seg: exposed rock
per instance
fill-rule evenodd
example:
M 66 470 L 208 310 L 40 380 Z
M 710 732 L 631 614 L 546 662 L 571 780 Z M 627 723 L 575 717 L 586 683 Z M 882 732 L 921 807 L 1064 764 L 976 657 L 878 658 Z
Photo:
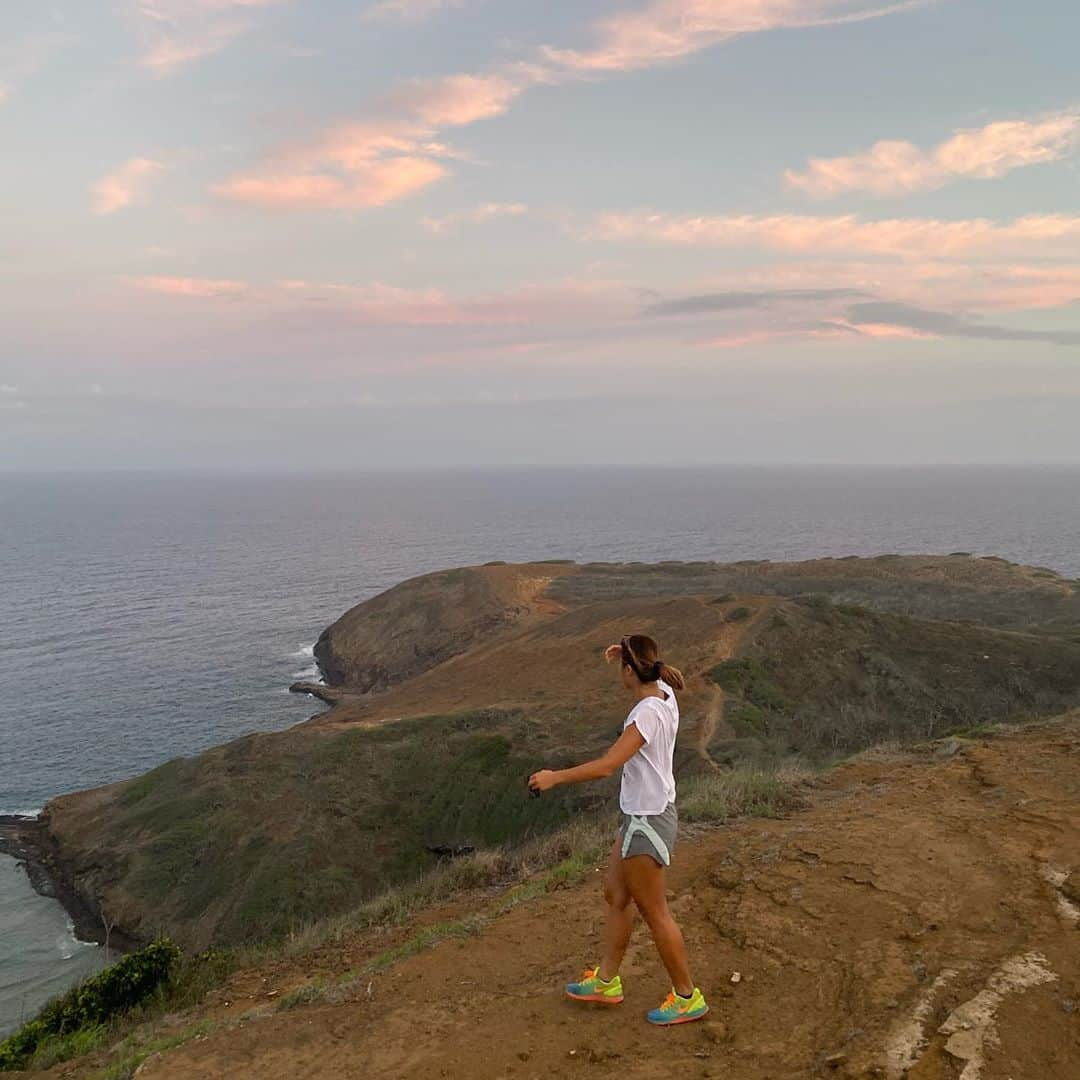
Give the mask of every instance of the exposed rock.
M 345 698 L 349 696 L 348 692 L 338 687 L 329 686 L 324 684 L 307 681 L 296 681 L 289 686 L 289 692 L 310 695 L 332 705 L 338 704 Z

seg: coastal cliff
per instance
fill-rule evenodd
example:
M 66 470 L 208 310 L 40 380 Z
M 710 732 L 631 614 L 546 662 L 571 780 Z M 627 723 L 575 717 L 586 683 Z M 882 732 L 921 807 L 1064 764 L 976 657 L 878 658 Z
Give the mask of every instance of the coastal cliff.
M 604 646 L 633 629 L 653 634 L 688 676 L 677 762 L 680 779 L 747 762 L 763 766 L 794 757 L 823 764 L 877 743 L 931 739 L 988 723 L 1052 715 L 1080 702 L 1080 590 L 1048 570 L 959 554 L 781 563 L 537 564 L 464 568 L 411 580 L 351 610 L 323 634 L 315 651 L 336 707 L 286 732 L 250 735 L 190 759 L 175 759 L 134 780 L 56 798 L 21 842 L 74 913 L 139 941 L 165 932 L 189 948 L 259 941 L 297 931 L 430 870 L 454 853 L 523 843 L 609 801 L 611 784 L 525 799 L 523 778 L 538 765 L 561 765 L 603 749 L 617 729 L 623 707 L 601 658 Z

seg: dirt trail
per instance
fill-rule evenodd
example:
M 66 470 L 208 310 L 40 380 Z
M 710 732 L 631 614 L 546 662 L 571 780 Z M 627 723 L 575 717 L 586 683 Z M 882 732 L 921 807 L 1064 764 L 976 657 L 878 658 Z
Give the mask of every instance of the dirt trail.
M 1080 1077 L 1080 934 L 1076 892 L 1080 877 L 1080 713 L 1015 734 L 939 748 L 941 755 L 868 756 L 839 768 L 811 792 L 807 808 L 784 821 L 749 821 L 685 839 L 672 873 L 673 906 L 683 925 L 697 975 L 714 1009 L 708 1021 L 669 1030 L 649 1029 L 642 1016 L 668 988 L 647 936 L 639 928 L 624 968 L 628 999 L 622 1007 L 601 1011 L 564 1001 L 560 985 L 596 956 L 602 921 L 597 878 L 518 907 L 470 939 L 446 941 L 374 977 L 343 1003 L 302 1006 L 244 1022 L 149 1060 L 139 1069 L 140 1080 L 197 1080 L 201 1078 L 388 1078 L 464 1080 L 493 1077 L 733 1078 L 737 1080 L 800 1080 L 822 1076 L 895 1080 L 1076 1080 Z M 230 1008 L 248 1011 L 304 970 L 304 959 L 248 974 L 249 997 Z
M 753 603 L 751 615 L 743 621 L 725 622 L 716 643 L 714 663 L 720 663 L 733 657 L 738 647 L 746 636 L 776 604 L 766 600 Z M 698 756 L 712 768 L 720 768 L 711 755 L 708 748 L 723 723 L 726 694 L 722 687 L 715 685 L 711 688 L 710 698 L 697 733 L 696 746 Z M 727 737 L 734 737 L 734 732 L 729 725 L 723 729 Z

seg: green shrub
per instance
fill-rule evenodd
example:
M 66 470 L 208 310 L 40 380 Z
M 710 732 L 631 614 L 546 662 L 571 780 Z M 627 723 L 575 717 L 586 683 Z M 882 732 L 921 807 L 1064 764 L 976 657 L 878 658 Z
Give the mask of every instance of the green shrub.
M 712 668 L 708 673 L 709 678 L 728 692 L 741 694 L 746 700 L 762 710 L 779 711 L 787 708 L 788 702 L 783 692 L 770 677 L 767 667 L 768 661 L 763 662 L 749 658 L 738 658 L 725 661 Z
M 21 1069 L 32 1058 L 39 1047 L 54 1037 L 69 1037 L 83 1029 L 95 1029 L 142 1003 L 169 978 L 180 957 L 180 949 L 169 940 L 161 940 L 129 955 L 47 1004 L 34 1019 L 25 1024 L 0 1045 L 0 1070 Z
M 752 729 L 756 732 L 768 733 L 768 719 L 766 713 L 757 705 L 750 703 L 744 703 L 734 710 L 731 715 L 731 719 L 734 723 L 741 724 Z
M 744 621 L 751 617 L 752 613 L 751 607 L 743 606 L 739 606 L 726 613 L 726 622 L 735 622 Z
M 712 668 L 707 673 L 708 678 L 726 691 L 741 691 L 752 676 L 754 665 L 752 661 L 740 658 L 723 661 Z

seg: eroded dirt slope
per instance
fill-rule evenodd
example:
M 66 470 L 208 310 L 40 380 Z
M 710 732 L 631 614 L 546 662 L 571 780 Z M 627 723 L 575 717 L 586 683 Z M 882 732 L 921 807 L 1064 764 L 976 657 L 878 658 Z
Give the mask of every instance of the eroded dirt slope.
M 208 1006 L 219 1019 L 261 1008 L 264 1014 L 145 1062 L 142 1078 L 341 1077 L 445 1078 L 618 1076 L 623 1078 L 730 1077 L 740 1080 L 792 1080 L 824 1076 L 925 1080 L 1075 1080 L 1080 1076 L 1080 712 L 1055 721 L 989 740 L 939 744 L 935 755 L 869 756 L 836 769 L 810 793 L 807 808 L 784 821 L 752 821 L 685 839 L 672 874 L 673 905 L 683 923 L 699 980 L 714 1007 L 709 1021 L 665 1031 L 651 1030 L 642 1015 L 666 990 L 662 971 L 643 932 L 636 937 L 625 966 L 628 1000 L 618 1010 L 594 1011 L 563 1000 L 560 984 L 596 955 L 601 919 L 597 879 L 516 908 L 473 938 L 449 941 L 412 957 L 356 988 L 346 1002 L 273 1012 L 273 989 L 302 980 L 311 960 L 276 965 L 236 983 L 242 1000 Z M 342 968 L 357 960 L 343 947 Z

